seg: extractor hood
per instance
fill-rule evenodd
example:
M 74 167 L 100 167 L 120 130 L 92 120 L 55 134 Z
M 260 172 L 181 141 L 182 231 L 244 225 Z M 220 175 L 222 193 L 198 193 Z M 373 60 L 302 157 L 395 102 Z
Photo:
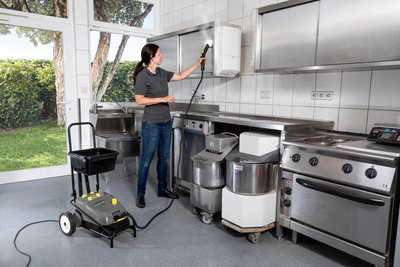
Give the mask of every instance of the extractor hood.
M 239 74 L 241 63 L 241 27 L 236 25 L 219 22 L 213 22 L 204 24 L 165 34 L 153 37 L 147 39 L 147 42 L 157 44 L 160 48 L 161 52 L 164 57 L 161 67 L 167 70 L 178 73 L 188 68 L 198 61 L 206 43 L 210 41 L 214 44 L 208 51 L 206 55 L 207 61 L 204 73 L 204 77 L 234 77 Z M 201 72 L 200 67 L 188 77 L 195 78 L 200 77 Z

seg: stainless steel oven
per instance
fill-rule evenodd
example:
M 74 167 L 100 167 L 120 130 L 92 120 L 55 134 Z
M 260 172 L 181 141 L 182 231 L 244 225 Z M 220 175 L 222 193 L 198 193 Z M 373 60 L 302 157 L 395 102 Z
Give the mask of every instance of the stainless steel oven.
M 398 197 L 396 193 L 398 186 L 398 160 L 400 153 L 389 153 L 380 145 L 374 150 L 354 149 L 357 145 L 369 141 L 363 140 L 349 140 L 339 143 L 319 145 L 301 141 L 284 141 L 283 145 L 285 149 L 281 161 L 280 193 L 278 197 L 277 232 L 278 237 L 282 237 L 282 226 L 293 230 L 293 241 L 297 242 L 297 232 L 306 235 L 378 266 L 390 266 L 393 262 L 394 247 L 397 224 L 398 210 Z

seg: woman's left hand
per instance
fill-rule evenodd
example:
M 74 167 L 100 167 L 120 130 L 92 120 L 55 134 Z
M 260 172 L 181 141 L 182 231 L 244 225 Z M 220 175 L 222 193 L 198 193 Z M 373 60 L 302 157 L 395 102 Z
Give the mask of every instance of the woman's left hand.
M 200 58 L 197 63 L 199 67 L 200 66 L 201 66 L 202 61 L 204 61 L 204 65 L 206 62 L 206 58 Z

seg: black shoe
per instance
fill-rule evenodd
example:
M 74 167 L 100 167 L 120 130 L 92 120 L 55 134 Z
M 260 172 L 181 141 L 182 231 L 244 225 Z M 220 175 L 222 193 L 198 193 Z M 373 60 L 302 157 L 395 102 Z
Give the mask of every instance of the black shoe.
M 179 195 L 173 193 L 167 190 L 168 191 L 159 191 L 157 194 L 158 197 L 160 197 L 179 199 Z
M 136 206 L 140 208 L 144 208 L 145 206 L 145 197 L 143 196 L 137 196 L 136 199 Z

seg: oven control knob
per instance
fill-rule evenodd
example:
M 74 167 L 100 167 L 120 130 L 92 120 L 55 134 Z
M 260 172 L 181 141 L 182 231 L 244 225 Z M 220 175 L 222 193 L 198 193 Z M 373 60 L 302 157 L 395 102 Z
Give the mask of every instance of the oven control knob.
M 372 179 L 376 177 L 377 175 L 377 171 L 373 168 L 368 168 L 365 172 L 366 177 L 370 179 Z
M 319 162 L 318 159 L 319 158 L 313 157 L 311 159 L 310 157 L 309 163 L 311 166 L 315 166 L 318 165 Z
M 292 191 L 292 188 L 288 187 L 285 187 L 284 189 L 284 193 L 287 195 L 291 195 Z
M 291 202 L 290 199 L 286 199 L 283 201 L 283 205 L 286 207 L 290 207 L 291 206 Z
M 347 163 L 342 166 L 342 171 L 346 174 L 348 174 L 352 172 L 353 170 L 353 166 L 351 164 Z
M 296 153 L 297 154 L 292 155 L 292 161 L 295 162 L 299 162 L 301 157 L 300 156 L 300 155 Z

